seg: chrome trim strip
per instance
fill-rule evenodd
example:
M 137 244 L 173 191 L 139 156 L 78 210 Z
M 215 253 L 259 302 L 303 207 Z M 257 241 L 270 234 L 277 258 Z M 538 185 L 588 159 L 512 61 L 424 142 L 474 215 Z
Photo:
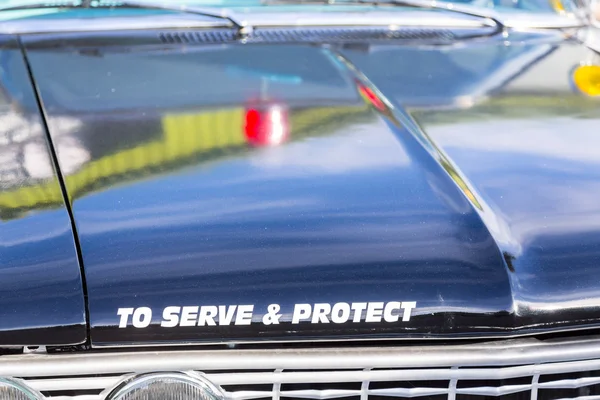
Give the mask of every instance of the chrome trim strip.
M 231 10 L 225 8 L 209 7 L 202 7 L 186 4 L 179 5 L 173 2 L 169 3 L 169 2 L 158 3 L 153 1 L 143 0 L 124 0 L 120 1 L 121 7 L 136 8 L 151 10 L 177 11 L 198 16 L 205 16 L 223 19 L 229 21 L 231 25 L 237 29 L 237 37 L 242 38 L 253 32 L 253 27 L 247 24 L 247 22 L 238 18 Z
M 39 20 L 31 19 L 8 20 L 0 22 L 0 34 L 21 34 L 19 35 L 46 33 L 90 32 L 124 30 L 164 29 L 168 27 L 176 29 L 217 28 L 230 28 L 231 26 L 228 22 L 216 20 L 208 17 L 191 17 L 188 15 L 172 15 L 156 16 L 149 17 L 123 17 L 84 19 L 82 18 L 70 18 L 51 20 L 44 20 L 42 24 Z
M 401 11 L 397 12 L 389 8 L 385 11 L 336 12 L 333 19 L 329 13 L 308 12 L 292 13 L 266 13 L 252 12 L 237 16 L 241 23 L 255 28 L 276 27 L 289 27 L 376 26 L 403 27 L 444 27 L 467 28 L 492 27 L 496 25 L 490 20 L 457 14 L 452 15 L 422 10 Z M 22 35 L 48 33 L 76 33 L 125 30 L 193 29 L 212 28 L 233 28 L 230 22 L 202 16 L 191 16 L 187 14 L 166 14 L 148 17 L 140 16 L 134 17 L 68 18 L 51 20 L 23 19 L 2 21 L 0 25 L 0 34 L 18 34 Z M 508 28 L 523 29 L 564 29 L 581 27 L 586 25 L 577 19 L 555 15 L 536 15 L 515 13 L 506 16 L 501 15 L 503 24 Z
M 381 2 L 377 0 L 353 0 L 336 3 L 335 0 L 328 0 L 329 5 L 337 4 L 341 5 L 356 4 L 360 5 L 371 4 L 380 7 L 413 7 L 421 9 L 425 9 L 440 10 L 450 12 L 455 12 L 464 15 L 486 19 L 488 19 L 496 28 L 497 33 L 505 30 L 505 25 L 498 17 L 496 11 L 487 7 L 481 7 L 465 4 L 433 0 L 387 0 Z M 287 0 L 263 0 L 263 4 L 295 4 Z M 311 0 L 317 4 L 323 4 L 321 0 Z
M 56 391 L 63 390 L 66 386 L 71 390 L 90 390 L 92 389 L 114 387 L 125 377 L 121 376 L 115 376 L 113 377 L 104 377 L 82 378 L 78 378 L 74 379 L 70 378 L 46 379 L 32 380 L 27 380 L 27 385 L 33 389 L 40 391 Z
M 586 21 L 573 17 L 563 16 L 556 14 L 530 13 L 532 14 L 513 12 L 507 12 L 502 14 L 502 19 L 506 27 L 509 27 L 515 29 L 565 29 L 578 28 L 588 26 Z
M 342 348 L 215 350 L 181 350 L 109 352 L 93 351 L 69 354 L 27 354 L 3 356 L 0 363 L 0 376 L 8 375 L 54 400 L 102 400 L 136 374 L 165 371 L 181 372 L 202 378 L 218 386 L 225 400 L 257 400 L 267 398 L 278 400 L 283 397 L 313 400 L 330 400 L 353 396 L 366 400 L 371 396 L 404 397 L 408 398 L 447 394 L 447 400 L 453 400 L 458 395 L 497 396 L 527 392 L 535 399 L 539 390 L 584 389 L 600 383 L 600 377 L 596 373 L 600 368 L 600 336 L 586 339 L 552 340 L 544 342 L 534 338 L 473 344 Z M 580 395 L 576 400 L 593 400 Z M 460 386 L 463 381 L 472 382 L 466 386 Z M 403 382 L 411 382 L 410 386 L 404 386 Z M 517 377 L 520 381 L 509 381 Z
M 0 376 L 33 377 L 46 377 L 103 374 L 117 374 L 172 370 L 231 370 L 342 369 L 441 367 L 456 366 L 469 367 L 520 365 L 492 373 L 498 378 L 518 375 L 529 371 L 532 367 L 524 364 L 533 364 L 563 362 L 577 360 L 577 366 L 598 366 L 600 357 L 600 338 L 543 342 L 536 339 L 508 340 L 466 345 L 462 344 L 415 346 L 288 349 L 136 351 L 126 352 L 87 352 L 68 354 L 34 354 L 8 355 L 0 357 Z M 344 379 L 367 375 L 371 379 L 389 378 L 390 371 L 344 371 Z M 269 380 L 277 373 L 281 382 L 284 373 L 268 372 L 263 375 L 252 373 L 253 379 Z M 219 374 L 223 379 L 245 382 L 244 374 Z M 551 372 L 552 365 L 538 365 L 536 371 Z M 398 378 L 405 378 L 411 374 L 407 371 L 394 371 Z M 318 375 L 331 379 L 324 371 Z M 429 372 L 419 372 L 420 376 L 428 376 Z M 474 369 L 470 374 L 479 374 Z M 452 376 L 459 372 L 448 372 Z
M 596 370 L 599 366 L 598 359 L 590 360 L 541 364 L 531 364 L 494 369 L 483 368 L 457 369 L 449 367 L 441 368 L 429 368 L 427 363 L 418 365 L 426 369 L 372 370 L 361 370 L 351 371 L 343 370 L 318 372 L 316 375 L 314 371 L 284 372 L 217 373 L 215 374 L 207 373 L 206 377 L 212 382 L 219 385 L 278 384 L 355 382 L 360 381 L 378 382 L 387 381 L 412 381 L 445 380 L 455 379 L 460 380 L 504 380 L 537 374 L 550 374 L 578 372 L 584 370 Z M 40 391 L 59 390 L 67 387 L 71 390 L 79 390 L 113 386 L 122 379 L 122 376 L 107 378 L 78 378 L 74 377 L 50 380 L 42 379 L 27 380 L 28 386 Z M 169 370 L 177 371 L 205 369 L 201 358 L 194 368 L 178 368 L 174 365 L 161 368 L 158 364 L 151 369 L 144 366 L 138 366 L 136 373 L 142 373 Z M 384 389 L 374 389 L 368 394 L 382 394 Z M 564 387 L 554 382 L 549 382 L 551 388 Z M 470 392 L 475 388 L 465 388 L 464 393 L 475 394 Z M 520 385 L 525 390 L 531 389 L 531 385 Z M 575 387 L 592 383 L 581 381 Z M 574 386 L 574 382 L 567 382 L 568 387 Z M 370 367 L 375 368 L 376 364 L 370 362 Z M 509 389 L 513 386 L 509 385 L 501 388 Z M 361 392 L 358 390 L 351 395 L 357 395 Z M 399 353 L 396 358 L 403 357 Z M 230 364 L 228 368 L 235 367 Z M 395 391 L 401 390 L 396 387 Z
M 439 27 L 494 27 L 495 25 L 492 21 L 477 17 L 455 14 L 434 13 L 428 10 L 416 9 L 408 11 L 387 7 L 383 10 L 377 10 L 350 12 L 352 11 L 320 12 L 271 13 L 251 12 L 245 15 L 245 20 L 255 28 L 266 27 L 300 27 L 355 26 L 393 26 L 402 27 L 406 26 Z

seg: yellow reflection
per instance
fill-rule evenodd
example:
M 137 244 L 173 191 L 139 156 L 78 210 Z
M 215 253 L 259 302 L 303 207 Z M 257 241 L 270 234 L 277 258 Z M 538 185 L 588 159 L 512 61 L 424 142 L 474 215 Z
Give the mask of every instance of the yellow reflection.
M 573 82 L 576 88 L 583 93 L 590 96 L 600 96 L 600 66 L 596 65 L 582 65 L 575 68 L 572 74 Z
M 482 206 L 478 199 L 465 181 L 458 172 L 449 161 L 446 156 L 440 153 L 441 158 L 440 162 L 442 166 L 464 194 L 473 205 L 479 210 L 483 210 Z
M 165 114 L 155 128 L 163 133 L 155 140 L 142 142 L 132 148 L 119 150 L 88 162 L 76 171 L 66 177 L 66 184 L 72 198 L 77 198 L 87 194 L 121 182 L 136 180 L 160 171 L 174 170 L 187 165 L 197 164 L 199 160 L 205 161 L 218 159 L 230 155 L 239 154 L 247 149 L 244 128 L 246 110 L 242 106 L 197 112 Z M 347 106 L 308 108 L 291 112 L 290 121 L 293 131 L 292 140 L 315 135 L 325 135 L 341 124 L 347 123 L 349 118 L 365 115 L 366 107 Z M 57 183 L 45 181 L 36 185 L 11 189 L 5 189 L 0 192 L 0 219 L 9 219 L 17 217 L 20 212 L 35 209 L 57 207 L 62 204 L 62 195 Z
M 561 0 L 550 0 L 550 3 L 554 10 L 559 13 L 565 13 L 566 10 L 565 9 L 564 5 Z

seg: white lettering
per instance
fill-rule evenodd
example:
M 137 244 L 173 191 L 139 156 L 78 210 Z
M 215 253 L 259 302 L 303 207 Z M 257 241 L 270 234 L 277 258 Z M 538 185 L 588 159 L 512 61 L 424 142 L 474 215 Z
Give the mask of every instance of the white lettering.
M 151 322 L 152 316 L 152 310 L 147 307 L 140 307 L 135 310 L 133 314 L 132 323 L 135 328 L 145 328 L 149 326 Z
M 117 313 L 120 317 L 119 328 L 126 328 L 128 323 L 129 317 L 133 314 L 134 310 L 134 308 L 119 308 L 117 312 Z
M 206 326 L 204 325 L 212 326 L 216 326 L 216 323 L 214 319 L 218 312 L 217 306 L 202 306 L 199 313 L 198 320 L 198 326 Z
M 365 322 L 381 322 L 383 312 L 384 304 L 383 302 L 372 302 L 368 304 Z
M 411 317 L 412 309 L 416 308 L 416 302 L 412 301 L 414 302 L 402 302 L 402 306 L 400 307 L 405 310 L 404 311 L 402 321 L 407 322 L 405 321 L 409 321 Z
M 314 305 L 314 309 L 312 317 L 312 323 L 329 323 L 327 316 L 331 311 L 331 305 L 327 303 L 318 303 Z
M 179 314 L 182 308 L 178 306 L 168 306 L 163 311 L 163 321 L 161 321 L 161 327 L 176 327 L 179 323 Z
M 362 313 L 367 307 L 367 303 L 352 303 L 351 307 L 354 312 L 353 321 L 355 323 L 361 322 L 362 314 Z
M 331 321 L 338 324 L 347 322 L 350 316 L 350 305 L 347 303 L 337 303 L 332 307 L 331 316 Z
M 199 308 L 198 306 L 184 306 L 181 312 L 181 316 L 179 326 L 186 327 L 195 326 L 197 322 L 198 318 L 198 314 Z
M 234 306 L 226 306 L 222 305 L 218 307 L 219 311 L 218 313 L 219 321 L 219 325 L 230 325 L 233 319 L 237 306 L 233 305 Z
M 292 319 L 292 324 L 297 324 L 302 320 L 308 320 L 310 317 L 312 312 L 312 308 L 310 304 L 296 304 L 294 308 Z
M 252 321 L 253 312 L 254 308 L 254 305 L 239 305 L 237 311 L 235 324 L 238 325 L 250 325 Z
M 386 304 L 384 311 L 384 320 L 387 322 L 397 322 L 399 318 L 399 314 L 395 314 L 392 312 L 396 310 L 399 311 L 401 307 L 401 303 L 399 302 L 390 302 Z
M 392 301 L 387 303 L 381 302 L 335 303 L 295 304 L 291 319 L 291 324 L 297 324 L 305 321 L 314 324 L 325 324 L 329 323 L 342 324 L 351 321 L 355 323 L 365 322 L 370 323 L 379 323 L 383 321 L 390 323 L 398 322 L 400 318 L 404 322 L 410 321 L 413 311 L 416 307 L 416 301 L 402 302 Z M 251 325 L 253 321 L 254 305 L 221 305 L 217 306 L 168 306 L 163 309 L 160 326 L 168 328 L 174 327 L 247 325 Z M 117 308 L 117 314 L 119 318 L 119 328 L 127 328 L 130 324 L 136 328 L 147 328 L 152 322 L 153 310 L 147 306 L 137 308 Z M 279 323 L 279 317 L 290 315 L 279 311 L 284 308 L 274 303 L 265 308 L 255 322 L 267 325 Z

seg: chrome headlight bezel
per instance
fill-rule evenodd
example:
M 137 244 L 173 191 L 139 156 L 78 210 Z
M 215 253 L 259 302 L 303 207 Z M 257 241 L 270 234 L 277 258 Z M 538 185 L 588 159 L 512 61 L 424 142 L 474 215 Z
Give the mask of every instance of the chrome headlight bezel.
M 18 379 L 6 378 L 0 377 L 0 387 L 8 387 L 17 390 L 25 396 L 30 400 L 43 400 L 46 398 L 42 394 L 28 387 L 25 383 Z
M 224 400 L 224 395 L 221 389 L 212 383 L 201 374 L 194 371 L 186 372 L 178 372 L 157 372 L 141 374 L 128 377 L 115 386 L 104 398 L 107 400 L 122 400 L 124 397 L 132 392 L 150 384 L 162 381 L 167 381 L 186 384 L 201 390 L 203 394 L 204 400 Z

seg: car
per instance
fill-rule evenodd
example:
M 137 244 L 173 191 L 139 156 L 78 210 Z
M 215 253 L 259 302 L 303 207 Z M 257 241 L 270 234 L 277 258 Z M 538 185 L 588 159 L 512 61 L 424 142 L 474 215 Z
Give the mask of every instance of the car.
M 499 9 L 470 4 L 424 2 L 416 0 L 311 2 L 290 0 L 204 2 L 90 1 L 43 3 L 10 0 L 0 8 L 0 399 L 57 400 L 186 400 L 321 399 L 374 400 L 415 398 L 424 400 L 565 399 L 591 400 L 600 396 L 600 77 L 599 34 L 587 3 L 563 13 Z

